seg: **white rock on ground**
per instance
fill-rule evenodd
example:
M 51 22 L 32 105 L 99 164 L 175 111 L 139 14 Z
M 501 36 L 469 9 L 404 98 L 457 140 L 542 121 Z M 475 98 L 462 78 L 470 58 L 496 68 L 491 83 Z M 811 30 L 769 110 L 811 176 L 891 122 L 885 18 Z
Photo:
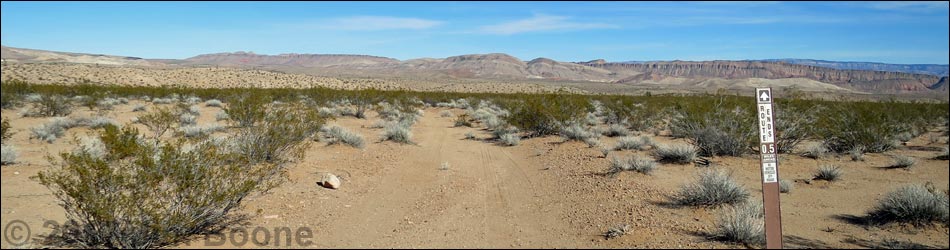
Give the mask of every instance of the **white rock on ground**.
M 331 189 L 337 189 L 339 188 L 341 184 L 341 180 L 336 176 L 332 174 L 327 173 L 322 176 L 320 181 L 316 183 L 323 187 Z

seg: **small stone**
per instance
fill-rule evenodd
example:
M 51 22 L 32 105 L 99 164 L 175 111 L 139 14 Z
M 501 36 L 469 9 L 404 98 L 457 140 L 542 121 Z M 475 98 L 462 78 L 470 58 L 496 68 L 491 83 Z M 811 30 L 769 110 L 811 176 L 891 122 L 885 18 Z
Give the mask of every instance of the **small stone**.
M 323 175 L 321 179 L 317 184 L 323 187 L 331 189 L 337 189 L 339 188 L 341 184 L 341 180 L 336 176 L 328 173 Z

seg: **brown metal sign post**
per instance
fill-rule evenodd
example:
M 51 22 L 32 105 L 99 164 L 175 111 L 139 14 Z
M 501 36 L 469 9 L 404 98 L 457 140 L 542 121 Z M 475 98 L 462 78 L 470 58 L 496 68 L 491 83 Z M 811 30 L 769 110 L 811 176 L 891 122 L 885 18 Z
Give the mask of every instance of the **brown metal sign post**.
M 766 249 L 782 249 L 783 245 L 782 240 L 781 211 L 780 206 L 779 188 L 778 161 L 775 140 L 775 134 L 772 98 L 771 88 L 756 88 L 756 94 L 759 124 L 762 183 L 765 223 L 766 245 Z

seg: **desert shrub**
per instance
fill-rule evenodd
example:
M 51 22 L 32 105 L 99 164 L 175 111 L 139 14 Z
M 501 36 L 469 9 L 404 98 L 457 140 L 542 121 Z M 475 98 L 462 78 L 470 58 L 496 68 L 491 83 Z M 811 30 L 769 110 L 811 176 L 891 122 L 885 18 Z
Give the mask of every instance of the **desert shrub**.
M 515 133 L 506 133 L 499 136 L 499 141 L 500 141 L 502 145 L 509 146 L 516 146 L 520 144 L 520 139 L 522 138 Z
M 302 155 L 308 144 L 310 138 L 319 131 L 319 129 L 325 122 L 324 118 L 320 117 L 318 113 L 313 110 L 298 106 L 285 106 L 270 109 L 256 126 L 240 128 L 234 137 L 235 146 L 234 150 L 245 158 L 250 163 L 282 163 L 299 159 Z
M 29 113 L 34 113 L 39 116 L 52 117 L 57 117 L 70 115 L 72 111 L 72 107 L 71 103 L 65 98 L 61 96 L 57 95 L 42 95 L 40 99 L 36 102 L 34 107 L 35 111 Z
M 382 140 L 385 141 L 392 141 L 405 144 L 411 144 L 412 142 L 411 140 L 412 134 L 408 126 L 402 126 L 398 124 L 390 124 L 385 126 L 383 135 Z
M 321 130 L 324 139 L 329 145 L 341 143 L 357 148 L 363 148 L 365 145 L 363 137 L 353 132 L 349 131 L 342 127 L 338 126 L 332 126 L 328 127 L 324 126 Z
M 155 138 L 159 138 L 163 136 L 168 130 L 172 129 L 178 120 L 178 119 L 173 112 L 166 108 L 157 108 L 152 111 L 144 115 L 138 117 L 138 122 L 146 126 L 150 131 Z
M 746 201 L 750 195 L 742 186 L 733 180 L 730 174 L 720 170 L 705 170 L 700 172 L 696 180 L 688 184 L 684 185 L 672 199 L 676 204 L 688 206 L 717 206 L 726 204 L 733 205 Z
M 852 161 L 864 161 L 865 147 L 861 146 L 856 146 L 847 152 L 849 155 Z
M 183 113 L 179 115 L 179 122 L 181 126 L 193 126 L 197 124 L 197 118 L 196 116 L 189 113 Z
M 187 97 L 185 100 L 185 103 L 190 104 L 194 104 L 201 103 L 203 100 L 201 98 L 192 96 L 191 97 Z
M 833 166 L 827 165 L 819 167 L 819 168 L 814 176 L 814 179 L 818 180 L 833 181 L 838 181 L 843 174 L 842 170 L 837 166 Z
M 4 142 L 11 137 L 12 137 L 13 134 L 9 121 L 3 118 L 1 123 L 0 121 L 0 140 L 4 141 Z
M 697 148 L 690 145 L 680 144 L 675 144 L 673 145 L 656 145 L 654 154 L 659 162 L 667 163 L 682 164 L 687 164 L 692 163 L 695 159 L 697 155 Z
M 608 126 L 608 127 L 603 133 L 604 136 L 613 137 L 623 136 L 627 136 L 631 133 L 630 132 L 625 126 L 618 124 L 612 124 Z
M 787 105 L 778 105 L 774 106 L 776 147 L 777 153 L 782 154 L 790 153 L 793 149 L 805 139 L 814 135 L 814 124 L 818 121 L 818 115 L 824 111 L 823 106 L 800 107 L 789 104 Z
M 119 123 L 112 119 L 104 117 L 98 116 L 96 117 L 90 118 L 89 120 L 85 122 L 85 126 L 86 125 L 91 128 L 94 129 L 102 128 L 108 125 L 117 126 L 119 126 Z
M 757 127 L 754 112 L 742 107 L 749 106 L 736 104 L 733 108 L 722 102 L 711 107 L 695 107 L 683 108 L 679 110 L 680 115 L 674 117 L 670 125 L 671 129 L 678 131 L 694 145 L 699 149 L 699 155 L 707 157 L 718 156 L 740 156 L 749 151 L 757 141 Z
M 74 149 L 73 154 L 87 153 L 95 159 L 104 159 L 106 155 L 106 149 L 104 144 L 99 137 L 83 137 L 77 141 L 77 148 Z
M 589 148 L 602 147 L 603 145 L 603 143 L 596 137 L 587 137 L 589 138 L 585 138 L 583 141 Z M 599 134 L 600 133 L 596 134 L 599 135 Z
M 943 153 L 939 156 L 934 159 L 939 160 L 943 160 L 945 161 L 950 160 L 950 151 L 948 151 L 948 148 L 944 148 L 943 151 Z
M 2 145 L 1 147 L 0 145 L 0 165 L 10 165 L 16 163 L 16 160 L 18 156 L 15 148 L 11 146 L 6 145 Z
M 631 171 L 640 173 L 648 175 L 658 167 L 656 162 L 650 159 L 644 158 L 638 156 L 634 156 L 626 159 L 616 158 L 616 157 L 612 159 L 610 168 L 608 169 L 607 174 L 609 176 L 614 176 L 622 172 L 627 171 Z
M 219 111 L 215 116 L 216 121 L 225 121 L 230 120 L 230 116 L 224 111 Z
M 178 129 L 181 135 L 187 138 L 202 138 L 224 129 L 224 127 L 218 124 L 211 124 L 209 125 L 201 126 L 193 125 L 183 126 Z
M 822 144 L 815 144 L 806 148 L 805 153 L 804 151 L 801 156 L 814 159 L 820 159 L 822 158 L 829 152 L 827 148 Z
M 451 111 L 445 110 L 440 112 L 440 117 L 441 117 L 445 118 L 454 116 L 454 115 Z
M 205 102 L 205 105 L 208 107 L 218 107 L 218 108 L 222 107 L 223 103 L 219 100 L 215 99 L 210 99 Z
M 328 118 L 340 116 L 341 115 L 339 111 L 337 109 L 325 107 L 322 107 L 318 108 L 318 113 L 320 116 Z
M 475 134 L 472 132 L 467 132 L 465 135 L 465 139 L 471 140 L 475 140 L 476 138 Z
M 647 137 L 631 137 L 622 137 L 618 139 L 618 143 L 613 149 L 619 151 L 626 150 L 643 150 L 648 144 L 643 139 Z
M 510 116 L 505 117 L 506 122 L 526 132 L 528 137 L 544 136 L 557 134 L 560 130 L 562 124 L 582 118 L 589 106 L 589 102 L 578 96 L 568 95 L 547 94 L 526 97 L 519 100 L 510 102 L 506 105 L 508 110 L 512 110 Z
M 910 223 L 916 225 L 924 225 L 939 222 L 946 222 L 948 219 L 948 210 L 950 207 L 947 194 L 934 190 L 930 190 L 922 185 L 911 185 L 900 188 L 888 194 L 883 198 L 879 202 L 868 214 L 868 221 L 874 224 L 880 225 L 890 223 Z
M 560 130 L 560 134 L 562 137 L 569 141 L 573 140 L 586 142 L 592 138 L 596 139 L 599 135 L 598 133 L 594 133 L 588 130 L 581 125 L 576 123 L 566 126 Z
M 917 162 L 915 158 L 904 156 L 895 156 L 894 159 L 894 163 L 893 163 L 888 167 L 891 168 L 898 168 L 905 169 L 913 167 Z
M 466 127 L 470 127 L 474 126 L 472 125 L 470 117 L 466 114 L 462 114 L 458 115 L 454 123 L 454 126 L 457 127 L 465 126 Z
M 58 167 L 41 172 L 35 178 L 43 185 L 50 189 L 65 211 L 67 221 L 58 232 L 48 238 L 54 244 L 67 247 L 88 248 L 159 248 L 183 242 L 193 235 L 213 233 L 222 230 L 240 218 L 233 213 L 241 208 L 241 203 L 249 194 L 268 190 L 281 181 L 275 164 L 251 165 L 237 159 L 236 155 L 226 153 L 214 143 L 202 143 L 193 150 L 181 150 L 184 146 L 179 142 L 157 144 L 136 142 L 112 144 L 109 138 L 138 138 L 137 131 L 130 126 L 120 130 L 107 128 L 100 136 L 108 152 L 100 159 L 84 151 L 62 154 Z
M 619 225 L 609 229 L 603 236 L 607 239 L 611 239 L 620 237 L 626 235 L 631 229 L 629 225 Z
M 142 112 L 146 111 L 146 106 L 142 104 L 138 104 L 133 107 L 132 112 Z
M 74 120 L 68 118 L 62 117 L 55 117 L 48 122 L 38 127 L 31 128 L 31 139 L 37 139 L 45 141 L 49 143 L 53 142 L 64 135 L 66 130 L 74 127 L 78 125 Z
M 160 104 L 171 104 L 175 102 L 177 102 L 177 100 L 175 100 L 168 98 L 155 98 L 151 100 L 152 103 L 157 105 Z
M 781 180 L 779 183 L 780 194 L 781 193 L 790 193 L 794 188 L 794 182 L 786 180 Z
M 764 217 L 764 210 L 761 203 L 749 201 L 737 206 L 732 207 L 726 210 L 719 218 L 717 224 L 716 229 L 712 234 L 714 238 L 721 241 L 752 245 L 761 245 L 765 242 Z
M 250 127 L 261 121 L 265 117 L 267 110 L 265 105 L 271 101 L 270 97 L 266 97 L 262 95 L 244 95 L 235 97 L 229 102 L 229 106 L 224 110 L 235 124 L 237 127 Z
M 864 105 L 839 105 L 839 110 L 824 115 L 824 124 L 820 124 L 819 134 L 830 151 L 844 153 L 856 147 L 861 146 L 865 147 L 865 153 L 880 153 L 896 148 L 898 144 L 897 139 L 898 135 L 909 130 L 900 123 L 911 122 L 898 118 L 898 114 L 890 113 L 884 110 L 878 109 L 871 110 L 871 107 Z

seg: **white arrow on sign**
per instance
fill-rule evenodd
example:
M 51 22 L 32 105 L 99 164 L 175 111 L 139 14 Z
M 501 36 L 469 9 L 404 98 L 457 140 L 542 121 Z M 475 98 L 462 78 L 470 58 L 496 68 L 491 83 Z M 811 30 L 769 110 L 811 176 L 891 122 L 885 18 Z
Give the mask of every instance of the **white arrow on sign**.
M 769 102 L 770 98 L 767 91 L 762 91 L 759 97 L 761 102 Z

